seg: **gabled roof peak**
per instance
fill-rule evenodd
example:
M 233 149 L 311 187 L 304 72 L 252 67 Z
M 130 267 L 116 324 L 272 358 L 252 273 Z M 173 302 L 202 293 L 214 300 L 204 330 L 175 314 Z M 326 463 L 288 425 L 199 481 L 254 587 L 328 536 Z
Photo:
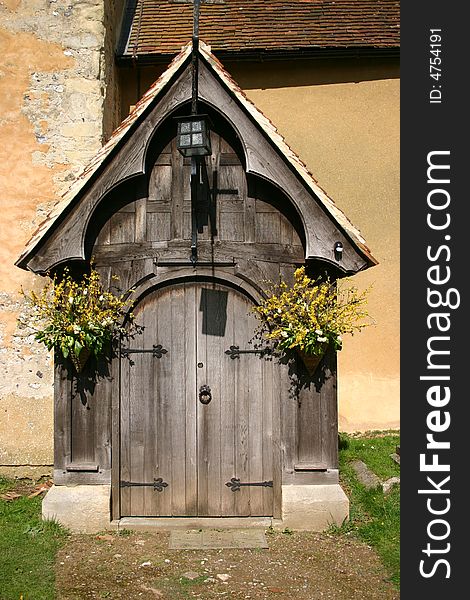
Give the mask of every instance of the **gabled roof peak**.
M 192 43 L 187 43 L 172 61 L 166 70 L 150 87 L 138 102 L 128 116 L 113 133 L 110 138 L 83 170 L 57 203 L 32 237 L 16 264 L 23 268 L 27 268 L 28 263 L 44 241 L 57 226 L 61 219 L 73 206 L 76 200 L 101 168 L 132 134 L 142 121 L 146 112 L 168 88 L 189 63 L 192 51 Z M 253 104 L 224 68 L 218 59 L 212 54 L 210 46 L 200 40 L 199 45 L 199 54 L 214 76 L 236 100 L 243 110 L 263 133 L 270 143 L 284 159 L 301 182 L 365 258 L 369 266 L 377 263 L 367 247 L 363 237 L 320 186 L 302 161 L 288 145 L 273 123 Z

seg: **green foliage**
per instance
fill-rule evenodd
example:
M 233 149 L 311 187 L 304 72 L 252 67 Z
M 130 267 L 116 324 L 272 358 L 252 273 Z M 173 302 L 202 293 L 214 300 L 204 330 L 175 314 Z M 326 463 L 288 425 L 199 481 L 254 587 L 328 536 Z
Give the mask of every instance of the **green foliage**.
M 0 599 L 5 600 L 17 600 L 21 597 L 25 600 L 51 600 L 55 598 L 54 579 L 54 565 L 56 553 L 67 536 L 67 532 L 54 521 L 42 521 L 40 516 L 41 504 L 41 497 L 32 498 L 22 497 L 16 500 L 9 502 L 0 499 Z
M 399 443 L 399 436 L 395 431 L 377 434 L 369 433 L 359 437 L 342 434 L 339 438 L 343 441 L 339 456 L 341 480 L 350 500 L 350 520 L 344 523 L 342 527 L 332 528 L 331 532 L 341 534 L 352 533 L 376 549 L 384 564 L 390 572 L 392 581 L 399 587 L 400 577 L 400 486 L 396 486 L 385 496 L 381 487 L 367 489 L 358 482 L 356 475 L 350 464 L 354 460 L 361 460 L 383 481 L 400 474 L 400 468 L 390 457 Z
M 274 340 L 277 348 L 282 351 L 294 349 L 309 355 L 322 356 L 329 345 L 339 351 L 342 346 L 342 334 L 354 334 L 370 324 L 365 307 L 367 291 L 360 293 L 353 287 L 339 290 L 335 282 L 314 280 L 305 275 L 305 268 L 301 267 L 294 272 L 294 284 L 291 288 L 283 280 L 267 292 L 268 296 L 254 310 L 261 323 L 258 329 L 258 336 L 267 340 Z
M 0 477 L 0 492 L 2 492 L 7 490 L 12 486 L 11 481 L 1 476 Z
M 98 273 L 93 267 L 89 275 L 85 274 L 80 281 L 74 280 L 66 268 L 62 278 L 55 277 L 47 283 L 38 295 L 33 290 L 28 294 L 22 291 L 23 295 L 31 307 L 31 321 L 20 324 L 34 329 L 36 339 L 50 350 L 54 348 L 66 358 L 70 356 L 78 358 L 84 350 L 97 356 L 101 355 L 109 346 L 113 337 L 124 333 L 122 322 L 131 305 L 124 295 L 117 296 L 104 290 Z M 127 318 L 133 321 L 133 314 L 129 313 Z
M 129 537 L 132 533 L 132 531 L 128 529 L 119 529 L 116 534 L 122 537 Z

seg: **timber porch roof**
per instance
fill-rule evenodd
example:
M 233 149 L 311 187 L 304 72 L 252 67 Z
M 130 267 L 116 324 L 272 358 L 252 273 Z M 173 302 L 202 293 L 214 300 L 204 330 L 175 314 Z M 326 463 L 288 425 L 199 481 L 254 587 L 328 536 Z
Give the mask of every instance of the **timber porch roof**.
M 180 69 L 191 58 L 192 44 L 188 42 L 180 51 L 163 74 L 159 77 L 143 96 L 126 119 L 118 126 L 108 141 L 98 152 L 59 200 L 46 218 L 39 226 L 15 264 L 22 268 L 27 268 L 27 263 L 35 254 L 42 243 L 75 203 L 83 190 L 99 173 L 116 151 L 132 133 L 142 120 L 147 110 L 157 98 L 161 96 L 175 78 Z M 377 264 L 360 231 L 353 225 L 342 211 L 321 187 L 303 162 L 289 146 L 272 122 L 251 102 L 243 91 L 224 68 L 220 61 L 213 55 L 209 46 L 200 40 L 199 52 L 217 77 L 241 105 L 280 153 L 307 188 L 311 191 L 325 211 L 329 213 L 336 223 L 345 233 L 362 255 L 366 257 L 370 265 Z
M 209 44 L 215 54 L 222 57 L 232 55 L 239 57 L 258 55 L 269 56 L 327 50 L 350 49 L 389 50 L 398 48 L 400 41 L 400 0 L 206 0 L 202 0 L 200 18 L 200 37 Z M 192 36 L 193 0 L 127 0 L 127 4 L 120 43 L 117 53 L 118 59 L 157 60 L 159 56 L 174 55 Z

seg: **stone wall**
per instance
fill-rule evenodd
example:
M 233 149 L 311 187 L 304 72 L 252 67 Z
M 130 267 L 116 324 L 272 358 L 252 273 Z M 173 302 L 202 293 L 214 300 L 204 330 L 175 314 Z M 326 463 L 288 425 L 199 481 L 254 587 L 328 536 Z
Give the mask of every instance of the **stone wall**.
M 0 201 L 0 474 L 38 476 L 50 472 L 53 459 L 52 406 L 52 358 L 31 336 L 25 338 L 15 322 L 24 307 L 18 289 L 40 288 L 44 280 L 15 268 L 14 263 L 33 231 L 75 176 L 99 148 L 115 126 L 119 104 L 116 100 L 117 79 L 113 60 L 115 29 L 122 3 L 109 0 L 4 0 L 0 3 L 0 177 L 2 193 Z

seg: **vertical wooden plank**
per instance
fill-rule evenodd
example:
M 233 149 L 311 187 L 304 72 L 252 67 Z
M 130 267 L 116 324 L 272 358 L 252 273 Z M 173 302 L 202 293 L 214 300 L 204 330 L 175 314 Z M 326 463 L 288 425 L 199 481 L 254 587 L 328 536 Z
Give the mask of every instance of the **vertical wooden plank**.
M 211 131 L 211 141 L 212 155 L 210 158 L 210 166 L 208 170 L 208 183 L 211 190 L 216 183 L 217 189 L 221 187 L 218 185 L 220 166 L 220 136 Z M 219 232 L 220 218 L 219 203 L 216 192 L 216 200 L 215 207 L 211 207 L 210 206 L 209 219 L 209 228 L 210 237 L 218 238 Z M 215 210 L 215 221 L 213 222 L 213 217 L 212 208 Z M 211 203 L 213 200 L 213 195 L 211 198 Z
M 162 477 L 164 481 L 168 483 L 168 487 L 162 492 L 156 492 L 156 500 L 158 504 L 158 514 L 162 516 L 169 516 L 173 515 L 172 506 L 172 488 L 174 484 L 174 475 L 172 471 L 171 449 L 171 433 L 174 386 L 179 377 L 178 373 L 173 370 L 178 365 L 173 348 L 173 333 L 171 323 L 171 291 L 166 289 L 154 297 L 156 314 L 158 315 L 156 332 L 158 343 L 163 345 L 169 351 L 158 362 L 154 370 L 154 388 L 156 392 L 156 400 L 157 404 L 155 409 L 157 426 L 156 433 L 156 477 Z
M 172 236 L 172 210 L 176 210 L 176 206 L 172 206 L 172 167 L 165 164 L 156 164 L 152 172 L 151 181 L 151 191 L 149 188 L 149 199 L 147 202 L 147 232 L 146 230 L 147 241 L 157 241 L 170 240 Z M 175 194 L 176 202 L 179 202 L 175 189 Z M 180 176 L 175 173 L 175 177 Z
M 322 447 L 322 458 L 324 463 L 330 468 L 338 468 L 338 415 L 337 392 L 337 355 L 334 350 L 330 349 L 325 356 L 325 368 L 327 378 L 324 383 L 321 392 L 322 413 L 321 434 L 323 442 Z
M 151 212 L 147 214 L 147 233 L 146 231 L 147 241 L 167 241 L 171 239 L 171 222 L 170 213 L 162 212 Z
M 210 486 L 209 474 L 210 434 L 210 412 L 208 409 L 210 405 L 204 405 L 200 403 L 198 398 L 197 407 L 197 450 L 198 464 L 197 477 L 198 489 L 197 493 L 198 503 L 198 516 L 209 516 L 209 484 Z M 196 394 L 199 394 L 200 387 L 203 385 L 210 385 L 208 382 L 209 375 L 212 371 L 213 367 L 210 363 L 207 341 L 202 332 L 204 315 L 202 311 L 207 311 L 206 305 L 201 303 L 202 297 L 202 286 L 196 285 L 197 294 L 196 299 L 196 334 L 197 338 L 196 347 L 198 364 L 202 364 L 202 367 L 197 369 Z
M 184 286 L 184 346 L 184 367 L 182 372 L 184 379 L 184 393 L 185 405 L 183 409 L 182 419 L 184 424 L 185 454 L 185 510 L 184 514 L 188 516 L 194 516 L 198 515 L 197 484 L 197 470 L 198 466 L 197 451 L 197 417 L 198 404 L 196 383 L 197 375 L 197 289 L 195 285 L 189 283 Z
M 146 481 L 146 476 L 144 458 L 144 428 L 147 423 L 145 415 L 147 408 L 149 390 L 144 394 L 142 378 L 146 365 L 144 355 L 133 353 L 122 359 L 123 363 L 122 371 L 124 376 L 122 383 L 125 387 L 122 391 L 123 398 L 122 402 L 123 432 L 126 427 L 126 436 L 123 440 L 123 464 L 122 475 L 124 480 L 133 483 L 142 483 Z M 122 500 L 129 503 L 129 515 L 140 516 L 144 514 L 144 488 L 140 487 L 122 488 Z M 147 327 L 145 305 L 146 299 L 135 309 L 136 321 L 144 327 L 143 334 L 131 338 L 127 343 L 130 349 L 144 348 Z
M 249 456 L 249 467 L 248 482 L 261 482 L 267 477 L 271 479 L 270 474 L 263 469 L 264 449 L 265 435 L 264 430 L 266 426 L 270 431 L 270 423 L 263 422 L 263 407 L 267 404 L 266 395 L 271 391 L 264 386 L 270 386 L 264 376 L 262 362 L 257 355 L 246 354 L 241 356 L 241 361 L 245 369 L 245 375 L 248 380 L 248 394 L 249 428 L 248 432 L 249 440 L 248 448 Z M 250 308 L 247 302 L 238 301 L 239 321 L 243 320 L 247 324 L 244 328 L 244 339 L 240 340 L 240 348 L 248 348 L 248 342 L 252 335 L 253 325 L 253 318 L 246 314 Z M 254 486 L 248 488 L 250 492 L 250 515 L 255 516 L 264 514 L 263 500 L 264 496 L 264 488 Z
M 298 396 L 295 391 L 296 387 L 285 369 L 280 371 L 281 379 L 281 386 L 283 390 L 287 390 L 287 394 L 281 401 L 281 438 L 282 470 L 288 473 L 292 473 L 294 469 L 294 463 L 296 459 L 297 451 L 298 403 Z
M 112 216 L 110 220 L 110 244 L 131 243 L 135 242 L 135 212 L 120 211 Z M 133 206 L 136 203 L 132 203 Z
M 131 354 L 131 360 L 134 364 L 130 370 L 130 378 L 129 383 L 131 400 L 129 409 L 130 417 L 130 446 L 131 482 L 146 482 L 144 448 L 144 426 L 147 422 L 144 414 L 147 404 L 147 396 L 143 394 L 142 381 L 142 374 L 145 367 L 145 355 L 139 354 Z M 130 487 L 131 505 L 131 514 L 137 516 L 142 516 L 144 513 L 144 488 L 140 487 Z
M 93 396 L 93 400 L 95 407 L 95 420 L 94 425 L 95 431 L 94 436 L 96 445 L 94 453 L 96 462 L 99 466 L 99 470 L 109 470 L 111 467 L 111 410 L 112 384 L 111 361 L 104 356 L 97 361 L 98 365 L 98 376 Z
M 212 446 L 209 465 L 209 473 L 211 484 L 210 505 L 209 513 L 218 516 L 222 515 L 221 505 L 223 492 L 221 487 L 225 484 L 222 479 L 222 422 L 223 408 L 226 408 L 226 402 L 230 405 L 230 398 L 224 398 L 222 394 L 222 362 L 226 332 L 228 291 L 220 286 L 212 286 L 218 294 L 217 309 L 214 311 L 210 304 L 207 308 L 215 323 L 215 328 L 219 334 L 206 336 L 210 344 L 211 363 L 213 363 L 213 372 L 210 372 L 210 381 L 213 390 L 212 394 L 213 400 L 208 407 L 212 406 L 213 431 L 215 435 L 211 436 Z
M 151 483 L 156 476 L 153 458 L 155 454 L 155 437 L 157 433 L 155 426 L 155 406 L 154 371 L 158 359 L 154 358 L 151 353 L 140 354 L 142 370 L 139 374 L 138 393 L 135 398 L 142 412 L 143 448 L 143 471 L 142 482 Z M 150 297 L 145 300 L 142 318 L 144 325 L 143 339 L 136 345 L 141 349 L 150 349 L 157 341 L 155 312 Z M 155 512 L 155 502 L 157 493 L 150 487 L 146 487 L 141 490 L 143 502 L 142 514 L 146 516 L 153 516 Z
M 130 357 L 120 357 L 120 459 L 120 481 L 131 481 L 132 472 L 131 469 L 131 433 L 130 410 L 131 401 L 133 401 L 130 396 L 130 381 L 131 379 L 130 372 L 136 365 L 132 366 Z M 132 515 L 131 508 L 131 492 L 129 487 L 120 487 L 120 502 L 121 516 L 128 516 Z
M 75 372 L 73 376 L 71 403 L 71 416 L 72 420 L 71 435 L 71 459 L 72 463 L 95 463 L 95 448 L 96 444 L 95 435 L 96 400 L 93 396 L 89 383 L 91 370 L 95 368 L 95 359 L 91 357 L 80 374 Z
M 302 361 L 298 358 L 297 363 L 298 372 L 305 382 L 305 386 L 300 391 L 299 397 L 298 418 L 297 441 L 297 450 L 295 460 L 296 463 L 310 463 L 321 466 L 322 462 L 322 437 L 321 433 L 322 411 L 321 392 L 316 390 L 316 382 L 310 380 L 309 376 Z
M 235 476 L 242 481 L 248 482 L 250 475 L 250 445 L 249 441 L 250 429 L 250 410 L 249 383 L 244 362 L 241 357 L 234 360 L 235 382 L 234 390 L 235 394 L 236 417 L 235 438 L 236 460 L 236 472 Z M 234 492 L 236 495 L 236 512 L 237 516 L 250 516 L 250 488 L 242 487 L 239 492 Z M 246 316 L 240 320 L 239 311 L 235 308 L 235 318 L 238 323 L 236 345 L 243 349 L 249 336 Z
M 256 242 L 266 244 L 279 242 L 281 235 L 280 219 L 281 217 L 280 213 L 257 212 L 256 219 Z
M 112 362 L 110 358 L 102 357 L 96 361 L 97 369 L 97 373 L 96 386 L 93 395 L 93 401 L 95 405 L 95 417 L 94 428 L 95 448 L 94 452 L 96 464 L 99 464 L 99 469 L 108 471 L 111 469 L 112 461 L 111 453 L 112 445 L 112 441 L 111 437 L 112 433 L 111 421 L 112 415 L 111 409 L 112 399 Z M 104 283 L 110 279 L 110 268 L 101 269 Z
M 146 222 L 147 218 L 147 198 L 140 198 L 135 203 L 135 242 L 146 242 L 147 224 Z
M 186 515 L 186 483 L 185 479 L 186 453 L 186 396 L 185 383 L 182 379 L 182 375 L 185 371 L 185 361 L 191 357 L 185 357 L 185 285 L 173 286 L 169 291 L 170 301 L 169 323 L 171 330 L 171 356 L 167 357 L 171 360 L 171 371 L 172 387 L 166 391 L 167 397 L 171 398 L 171 406 L 167 407 L 169 417 L 168 422 L 168 430 L 165 435 L 168 445 L 167 451 L 171 458 L 169 462 L 171 467 L 171 487 L 167 490 L 171 497 L 171 510 L 173 515 Z M 159 330 L 164 323 L 159 319 Z M 162 360 L 167 359 L 166 355 Z
M 236 476 L 236 465 L 235 461 L 236 447 L 235 430 L 237 421 L 235 391 L 235 360 L 224 354 L 232 345 L 236 345 L 238 340 L 237 332 L 239 324 L 234 309 L 234 295 L 232 291 L 228 296 L 227 309 L 227 322 L 221 365 L 222 378 L 221 383 L 221 392 L 223 400 L 222 409 L 221 434 L 221 515 L 226 516 L 236 515 L 236 495 L 225 484 Z
M 221 240 L 240 241 L 245 241 L 245 203 L 246 189 L 245 174 L 241 165 L 221 165 L 219 171 L 219 189 L 224 189 L 237 190 L 238 194 L 225 194 L 221 193 L 218 195 L 219 229 L 219 237 Z
M 255 198 L 248 196 L 248 193 L 246 180 L 246 176 L 244 174 L 242 183 L 243 183 L 242 191 L 244 202 L 245 207 L 244 214 L 244 226 L 245 242 L 250 243 L 254 243 L 256 238 L 256 217 Z
M 71 462 L 71 377 L 67 363 L 57 352 L 54 359 L 54 369 L 55 373 L 54 382 L 54 469 L 65 469 L 65 466 Z
M 110 220 L 108 220 L 104 225 L 98 235 L 95 244 L 97 246 L 105 245 L 109 245 L 110 243 Z
M 121 369 L 120 348 L 119 353 L 112 361 L 111 380 L 111 481 L 111 511 L 113 520 L 117 520 L 121 518 L 121 497 L 120 490 L 121 468 L 121 376 Z
M 278 364 L 272 361 L 273 383 L 273 412 L 272 429 L 273 433 L 272 437 L 273 467 L 273 518 L 282 518 L 282 477 L 281 444 L 281 406 L 287 399 L 287 391 L 284 386 L 282 374 L 287 372 L 287 366 Z
M 172 168 L 171 195 L 171 239 L 182 239 L 183 235 L 183 213 L 184 191 L 184 180 L 185 170 L 183 167 L 183 158 L 177 149 L 176 144 L 175 140 L 172 145 L 172 156 L 171 154 Z
M 261 367 L 262 394 L 259 401 L 262 407 L 261 416 L 262 458 L 261 481 L 272 480 L 274 487 L 273 464 L 273 414 L 274 394 L 275 390 L 274 385 L 274 381 L 275 375 L 273 367 L 273 362 L 264 358 L 255 358 Z M 273 488 L 260 488 L 262 492 L 262 498 L 261 515 L 273 515 Z
M 293 244 L 294 232 L 294 228 L 284 215 L 280 214 L 280 233 L 281 231 L 280 239 L 280 243 L 291 246 Z
M 229 241 L 234 241 L 243 242 L 245 237 L 244 228 L 244 216 L 242 212 L 226 212 L 221 215 L 221 222 L 220 227 L 218 230 L 220 240 Z M 223 199 L 221 198 L 220 203 L 223 207 Z

